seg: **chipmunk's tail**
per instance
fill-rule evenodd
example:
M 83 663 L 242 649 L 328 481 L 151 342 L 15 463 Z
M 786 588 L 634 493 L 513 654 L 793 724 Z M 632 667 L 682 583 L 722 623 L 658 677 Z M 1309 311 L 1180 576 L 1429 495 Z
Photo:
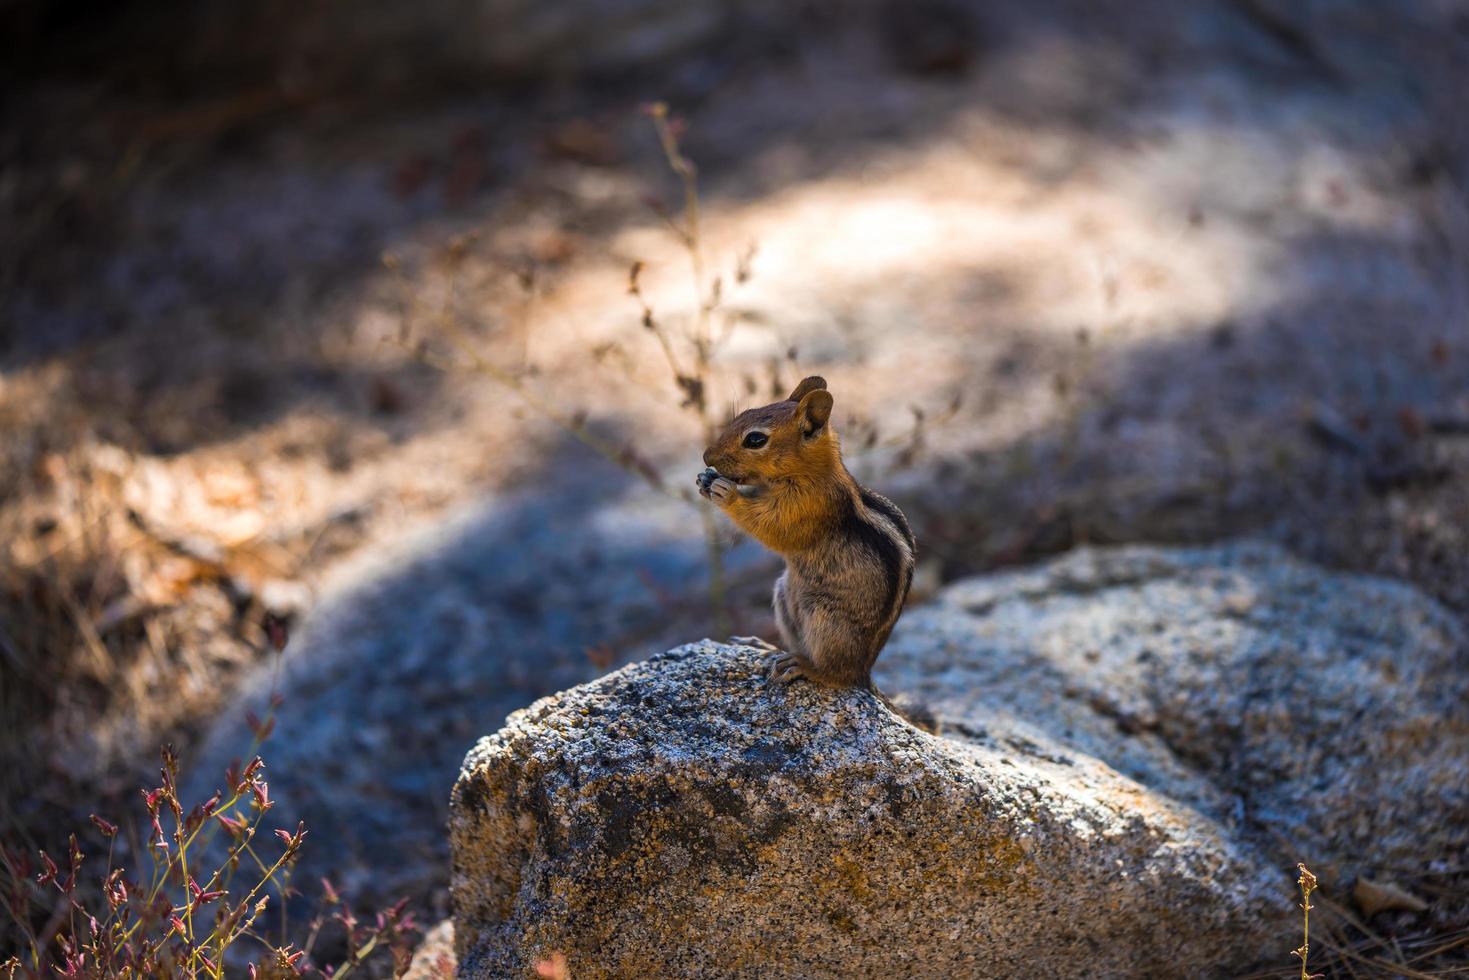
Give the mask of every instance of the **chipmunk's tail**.
M 890 710 L 913 726 L 934 735 L 940 734 L 941 722 L 928 703 L 919 700 L 908 695 L 900 694 L 895 698 L 888 697 L 869 679 L 867 687 L 871 694 Z

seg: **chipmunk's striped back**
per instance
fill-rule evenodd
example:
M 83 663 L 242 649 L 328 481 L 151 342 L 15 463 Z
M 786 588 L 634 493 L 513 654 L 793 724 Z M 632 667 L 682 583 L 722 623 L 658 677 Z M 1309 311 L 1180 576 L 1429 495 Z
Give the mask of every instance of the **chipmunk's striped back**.
M 888 587 L 884 603 L 890 614 L 882 631 L 880 647 L 885 641 L 902 610 L 910 591 L 917 553 L 917 543 L 905 516 L 891 500 L 865 487 L 857 485 L 859 499 L 866 511 L 865 517 L 854 511 L 853 522 L 863 528 L 852 537 L 876 554 L 883 567 Z

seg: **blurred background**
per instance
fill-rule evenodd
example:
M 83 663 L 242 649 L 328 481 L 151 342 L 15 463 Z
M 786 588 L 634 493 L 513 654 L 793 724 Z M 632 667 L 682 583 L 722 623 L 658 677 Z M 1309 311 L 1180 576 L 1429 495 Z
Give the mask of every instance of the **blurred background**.
M 973 0 L 464 0 L 279 2 L 2 0 L 0 198 L 0 836 L 20 847 L 58 849 L 92 812 L 127 819 L 169 741 L 204 795 L 278 701 L 266 755 L 273 794 L 313 830 L 304 862 L 369 904 L 405 895 L 428 916 L 445 913 L 447 794 L 466 748 L 532 699 L 688 639 L 772 630 L 766 603 L 777 562 L 715 521 L 690 492 L 708 430 L 734 409 L 775 400 L 809 372 L 829 379 L 852 470 L 902 505 L 922 542 L 919 596 L 946 580 L 1091 544 L 1265 536 L 1323 564 L 1402 578 L 1469 616 L 1469 2 L 1454 0 L 1079 0 L 1014 4 Z

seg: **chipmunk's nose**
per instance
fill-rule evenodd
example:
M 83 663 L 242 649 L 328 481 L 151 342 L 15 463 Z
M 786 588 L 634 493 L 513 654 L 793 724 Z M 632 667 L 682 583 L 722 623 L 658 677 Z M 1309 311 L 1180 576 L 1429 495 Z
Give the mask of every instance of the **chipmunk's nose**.
M 712 466 L 713 464 L 711 459 L 712 450 L 707 448 L 702 457 L 704 463 L 708 466 Z

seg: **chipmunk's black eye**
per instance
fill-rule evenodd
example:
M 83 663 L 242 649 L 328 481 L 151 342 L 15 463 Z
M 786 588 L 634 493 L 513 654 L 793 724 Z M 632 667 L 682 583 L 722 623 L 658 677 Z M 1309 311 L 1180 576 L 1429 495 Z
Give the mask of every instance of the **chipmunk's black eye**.
M 763 447 L 768 442 L 768 438 L 767 434 L 757 431 L 752 431 L 745 436 L 742 444 L 745 448 L 756 449 Z

